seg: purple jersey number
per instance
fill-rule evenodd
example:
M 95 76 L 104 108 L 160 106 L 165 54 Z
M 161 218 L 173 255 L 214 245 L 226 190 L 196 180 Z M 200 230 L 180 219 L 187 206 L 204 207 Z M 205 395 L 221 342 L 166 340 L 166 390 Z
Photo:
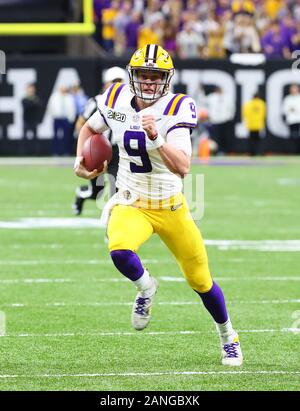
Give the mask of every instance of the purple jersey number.
M 190 108 L 192 113 L 192 118 L 196 118 L 197 117 L 196 113 L 196 109 L 195 104 L 191 102 L 190 104 Z
M 152 171 L 152 165 L 146 150 L 146 137 L 144 132 L 138 131 L 126 131 L 124 135 L 124 147 L 128 155 L 135 157 L 140 157 L 142 165 L 138 165 L 130 161 L 130 168 L 131 172 L 136 173 L 146 173 Z M 131 148 L 131 141 L 137 141 L 137 148 Z

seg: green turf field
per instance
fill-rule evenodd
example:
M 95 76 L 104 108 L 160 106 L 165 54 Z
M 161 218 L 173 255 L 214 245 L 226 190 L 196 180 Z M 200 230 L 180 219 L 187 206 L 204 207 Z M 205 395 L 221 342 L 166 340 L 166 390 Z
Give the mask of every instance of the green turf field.
M 273 159 L 257 160 L 257 165 L 211 166 L 193 165 L 193 173 L 203 173 L 205 177 L 205 214 L 199 224 L 207 244 L 211 270 L 215 279 L 222 287 L 228 302 L 230 316 L 240 335 L 245 361 L 242 367 L 228 369 L 220 365 L 219 342 L 212 321 L 202 306 L 198 297 L 184 281 L 174 259 L 156 235 L 140 249 L 140 254 L 151 273 L 158 278 L 160 285 L 150 326 L 142 332 L 136 332 L 130 325 L 131 306 L 135 296 L 135 289 L 113 266 L 103 239 L 104 229 L 77 227 L 64 227 L 65 219 L 74 218 L 70 208 L 75 187 L 81 181 L 73 176 L 71 167 L 27 166 L 0 166 L 0 222 L 28 223 L 27 228 L 0 228 L 0 299 L 1 337 L 0 390 L 277 390 L 300 390 L 300 378 L 300 308 L 300 159 Z M 32 224 L 46 219 L 60 219 L 61 228 L 29 228 Z M 98 217 L 99 211 L 91 201 L 80 220 Z

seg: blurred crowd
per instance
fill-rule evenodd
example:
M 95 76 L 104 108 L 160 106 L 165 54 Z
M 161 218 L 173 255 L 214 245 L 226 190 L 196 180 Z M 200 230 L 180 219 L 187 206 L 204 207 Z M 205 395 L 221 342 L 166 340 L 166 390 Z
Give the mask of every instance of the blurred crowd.
M 76 120 L 84 111 L 88 98 L 79 84 L 73 84 L 68 87 L 61 85 L 50 97 L 47 107 L 48 113 L 51 118 L 53 126 L 52 155 L 71 155 L 73 152 L 74 139 L 73 138 Z M 25 140 L 31 140 L 33 153 L 38 155 L 36 144 L 38 126 L 41 122 L 44 111 L 46 107 L 45 104 L 36 93 L 36 84 L 28 84 L 26 88 L 24 98 L 22 99 L 23 117 L 23 135 Z
M 267 58 L 290 58 L 294 50 L 300 49 L 300 0 L 94 0 L 94 9 L 97 28 L 95 38 L 105 51 L 119 56 L 132 53 L 136 49 L 148 43 L 160 43 L 172 56 L 176 55 L 182 58 L 222 58 L 227 57 L 233 53 L 264 53 Z

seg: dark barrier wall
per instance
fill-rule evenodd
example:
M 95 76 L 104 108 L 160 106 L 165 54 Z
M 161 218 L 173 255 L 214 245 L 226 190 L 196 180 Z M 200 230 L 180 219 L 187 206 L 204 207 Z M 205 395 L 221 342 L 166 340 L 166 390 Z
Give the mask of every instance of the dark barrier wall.
M 51 155 L 51 141 L 53 134 L 53 127 L 51 119 L 47 112 L 47 104 L 50 96 L 57 87 L 62 84 L 69 85 L 80 82 L 86 94 L 92 96 L 98 93 L 102 84 L 102 71 L 113 65 L 126 66 L 127 60 L 115 60 L 106 61 L 88 58 L 74 59 L 62 57 L 26 58 L 8 58 L 6 74 L 0 77 L 0 155 L 28 155 L 32 154 Z M 258 89 L 267 103 L 267 125 L 266 136 L 263 143 L 265 153 L 292 153 L 292 148 L 288 135 L 288 130 L 282 114 L 282 98 L 287 94 L 289 85 L 295 82 L 300 84 L 300 71 L 297 67 L 296 61 L 292 70 L 292 61 L 270 61 L 263 65 L 257 66 L 246 66 L 233 64 L 228 61 L 213 61 L 187 60 L 185 61 L 175 61 L 176 72 L 172 82 L 174 92 L 185 92 L 194 96 L 200 83 L 204 85 L 205 92 L 210 93 L 215 85 L 221 86 L 228 97 L 236 106 L 234 125 L 234 136 L 232 140 L 232 152 L 242 153 L 247 151 L 247 133 L 241 121 L 241 104 L 249 99 Z M 34 145 L 32 141 L 23 140 L 22 109 L 21 101 L 24 96 L 25 88 L 28 83 L 36 83 L 38 96 L 42 99 L 42 109 L 35 150 L 31 149 Z

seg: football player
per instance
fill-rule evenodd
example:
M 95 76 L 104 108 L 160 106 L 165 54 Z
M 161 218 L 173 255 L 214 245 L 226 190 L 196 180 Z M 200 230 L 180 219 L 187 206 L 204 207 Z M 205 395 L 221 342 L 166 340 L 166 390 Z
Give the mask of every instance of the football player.
M 89 199 L 94 200 L 98 199 L 104 188 L 104 176 L 102 176 L 91 180 L 91 184 L 87 185 L 82 185 L 76 188 L 76 195 L 72 207 L 74 214 L 79 215 L 82 213 L 84 202 Z M 109 175 L 110 191 L 111 196 L 116 192 L 115 182 L 117 174 L 119 157 L 118 152 L 118 145 L 114 140 L 110 129 L 105 132 L 112 145 L 113 153 L 111 162 L 110 162 L 107 170 Z M 115 66 L 108 69 L 105 73 L 103 79 L 104 82 L 103 87 L 103 93 L 114 83 L 119 82 L 124 82 L 126 78 L 126 71 L 119 67 Z M 88 100 L 83 113 L 78 119 L 75 126 L 75 129 L 78 135 L 85 122 L 97 111 L 97 101 L 101 98 L 101 94 L 100 94 Z
M 151 307 L 158 288 L 158 282 L 143 265 L 137 253 L 138 249 L 153 233 L 157 233 L 175 257 L 188 283 L 201 298 L 206 308 L 213 318 L 220 336 L 222 355 L 222 365 L 241 366 L 243 359 L 238 334 L 233 328 L 227 312 L 224 296 L 219 286 L 213 281 L 209 269 L 206 250 L 201 234 L 192 218 L 187 204 L 182 192 L 182 180 L 189 171 L 191 154 L 190 130 L 196 126 L 196 109 L 194 101 L 187 95 L 170 93 L 169 89 L 174 70 L 173 63 L 168 53 L 160 45 L 148 44 L 134 53 L 127 67 L 129 75 L 129 85 L 114 83 L 98 101 L 98 111 L 89 119 L 80 132 L 77 148 L 77 157 L 73 168 L 77 176 L 89 179 L 97 176 L 97 170 L 90 172 L 83 167 L 82 146 L 90 135 L 110 128 L 119 146 L 119 168 L 117 178 L 118 192 L 109 201 L 111 209 L 108 224 L 109 251 L 114 264 L 121 273 L 133 282 L 138 291 L 132 310 L 132 325 L 137 330 L 142 330 L 148 325 L 151 315 Z

